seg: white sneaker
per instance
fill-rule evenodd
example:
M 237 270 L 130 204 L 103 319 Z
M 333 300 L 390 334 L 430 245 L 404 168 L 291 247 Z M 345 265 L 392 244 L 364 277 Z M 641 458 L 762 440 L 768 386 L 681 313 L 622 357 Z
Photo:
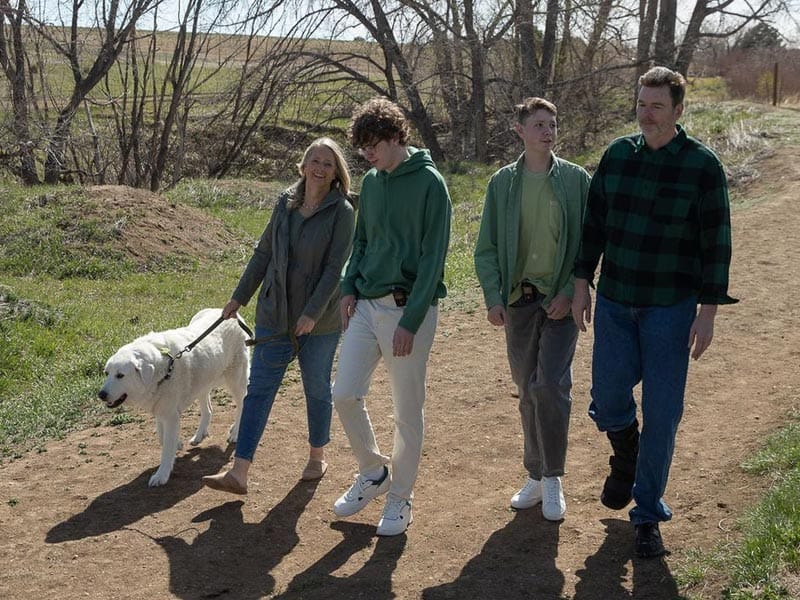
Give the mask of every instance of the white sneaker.
M 369 501 L 388 491 L 391 481 L 388 468 L 384 465 L 382 478 L 375 480 L 371 480 L 360 474 L 356 476 L 354 484 L 339 498 L 334 502 L 333 511 L 337 517 L 346 517 L 357 513 L 367 505 Z
M 539 480 L 528 478 L 525 484 L 511 499 L 511 506 L 516 509 L 526 509 L 534 506 L 542 501 L 542 486 Z
M 566 505 L 561 483 L 561 477 L 544 477 L 542 481 L 542 493 L 543 497 L 542 504 L 542 513 L 545 519 L 552 521 L 559 521 L 563 519 L 566 512 Z
M 377 535 L 382 536 L 392 536 L 404 533 L 413 520 L 413 515 L 410 501 L 392 494 L 388 494 L 382 516 L 377 525 Z

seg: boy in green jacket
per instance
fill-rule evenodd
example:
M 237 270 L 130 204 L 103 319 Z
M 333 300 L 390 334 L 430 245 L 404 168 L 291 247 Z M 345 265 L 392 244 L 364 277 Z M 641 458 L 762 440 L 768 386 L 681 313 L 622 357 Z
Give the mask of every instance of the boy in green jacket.
M 389 492 L 376 534 L 388 536 L 402 534 L 412 520 L 411 502 L 422 449 L 426 367 L 438 319 L 437 301 L 446 295 L 443 275 L 450 230 L 451 206 L 448 190 L 427 151 L 408 146 L 409 128 L 401 109 L 386 98 L 374 98 L 357 109 L 351 120 L 350 141 L 372 165 L 362 181 L 353 248 L 341 287 L 340 310 L 344 332 L 332 399 L 360 468 L 353 486 L 334 503 L 334 513 L 339 517 L 354 515 L 378 495 Z M 395 426 L 394 444 L 391 459 L 379 451 L 364 401 L 373 371 L 382 357 L 391 384 Z
M 490 178 L 474 257 L 477 275 L 483 291 L 490 324 L 505 327 L 508 357 L 513 380 L 519 390 L 519 407 L 524 437 L 523 464 L 529 475 L 526 483 L 511 499 L 512 508 L 523 509 L 542 503 L 543 517 L 554 522 L 563 519 L 566 509 L 561 480 L 564 472 L 571 401 L 571 370 L 578 334 L 570 312 L 573 289 L 572 267 L 579 248 L 582 222 L 590 178 L 583 168 L 556 157 L 553 151 L 557 135 L 557 107 L 547 100 L 531 97 L 515 107 L 516 119 L 514 129 L 524 143 L 524 153 L 517 161 L 500 169 Z

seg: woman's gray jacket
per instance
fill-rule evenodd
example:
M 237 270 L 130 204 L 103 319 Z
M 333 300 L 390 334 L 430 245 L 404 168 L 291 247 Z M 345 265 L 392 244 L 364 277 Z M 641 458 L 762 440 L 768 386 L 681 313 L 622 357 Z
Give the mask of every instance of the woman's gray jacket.
M 337 189 L 332 189 L 323 200 L 316 212 L 304 220 L 300 227 L 299 238 L 295 246 L 290 249 L 290 231 L 289 220 L 292 192 L 292 187 L 280 195 L 268 223 L 232 296 L 240 305 L 246 305 L 260 286 L 256 312 L 256 326 L 269 328 L 278 333 L 292 333 L 300 316 L 305 315 L 316 322 L 312 334 L 332 333 L 341 329 L 339 313 L 339 283 L 342 270 L 351 250 L 354 226 L 354 211 L 347 197 Z M 287 297 L 292 299 L 292 306 L 288 305 Z

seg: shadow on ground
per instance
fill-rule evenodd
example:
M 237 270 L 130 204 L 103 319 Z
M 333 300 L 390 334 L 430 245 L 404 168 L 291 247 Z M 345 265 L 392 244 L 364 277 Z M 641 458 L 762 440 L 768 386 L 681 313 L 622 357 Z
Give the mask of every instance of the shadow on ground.
M 282 594 L 273 597 L 276 582 L 272 572 L 295 548 L 299 542 L 297 523 L 317 489 L 318 482 L 300 482 L 258 523 L 245 523 L 242 511 L 243 501 L 232 501 L 202 512 L 192 519 L 193 523 L 210 522 L 208 528 L 195 536 L 196 528 L 189 528 L 178 536 L 168 536 L 155 539 L 167 555 L 170 567 L 169 589 L 173 596 L 187 600 L 198 600 L 202 598 L 234 598 L 238 600 L 253 600 L 265 597 L 308 600 L 338 598 L 368 598 L 372 600 L 387 600 L 397 597 L 392 591 L 392 575 L 408 540 L 405 535 L 388 538 L 375 538 L 375 526 L 335 521 L 330 527 L 342 533 L 342 539 L 314 564 L 294 577 Z M 346 576 L 332 575 L 357 553 L 373 545 L 372 555 L 356 572 Z
M 532 599 L 549 600 L 563 598 L 564 576 L 556 566 L 560 524 L 546 521 L 538 510 L 517 511 L 512 520 L 503 528 L 493 533 L 482 548 L 481 552 L 466 564 L 458 577 L 452 582 L 424 590 L 422 596 L 424 600 L 435 600 L 475 598 Z
M 601 520 L 605 527 L 606 538 L 595 554 L 586 559 L 584 568 L 577 571 L 576 575 L 579 579 L 575 589 L 574 600 L 594 600 L 598 598 L 620 599 L 631 598 L 638 598 L 650 600 L 673 600 L 684 597 L 679 594 L 677 585 L 664 558 L 650 559 L 640 559 L 633 556 L 633 546 L 634 534 L 630 521 L 610 518 Z M 632 565 L 633 590 L 626 589 L 624 582 Z
M 143 472 L 132 481 L 102 494 L 93 500 L 83 511 L 56 525 L 48 531 L 45 539 L 46 543 L 57 543 L 97 536 L 120 530 L 138 521 L 144 517 L 170 508 L 199 490 L 202 486 L 201 476 L 216 472 L 227 463 L 235 446 L 231 445 L 224 451 L 218 447 L 192 448 L 176 459 L 172 474 L 166 485 L 152 488 L 148 487 L 148 482 L 156 467 Z

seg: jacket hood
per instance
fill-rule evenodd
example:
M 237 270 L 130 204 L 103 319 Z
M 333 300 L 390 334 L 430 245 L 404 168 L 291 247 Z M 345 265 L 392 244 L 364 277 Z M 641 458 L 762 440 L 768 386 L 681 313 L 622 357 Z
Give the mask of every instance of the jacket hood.
M 435 168 L 435 164 L 428 149 L 419 149 L 415 147 L 408 146 L 409 156 L 402 162 L 391 172 L 381 171 L 376 172 L 378 175 L 384 177 L 392 177 L 404 175 L 414 172 L 427 167 Z

